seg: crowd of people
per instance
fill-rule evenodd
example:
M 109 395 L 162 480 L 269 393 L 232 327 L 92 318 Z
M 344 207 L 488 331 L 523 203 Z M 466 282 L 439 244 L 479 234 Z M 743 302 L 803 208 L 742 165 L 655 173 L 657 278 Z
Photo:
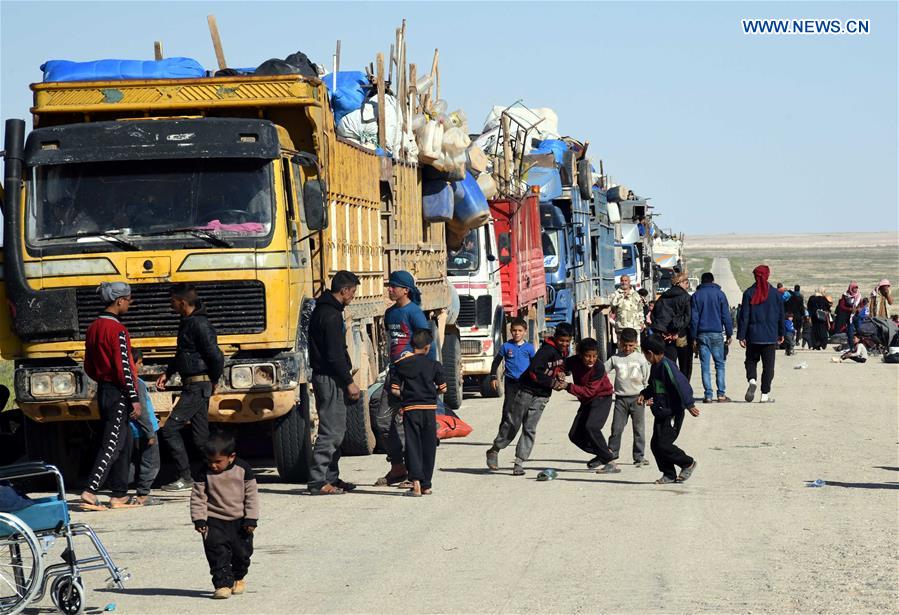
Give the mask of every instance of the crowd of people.
M 646 465 L 645 408 L 649 406 L 653 419 L 649 448 L 661 473 L 657 485 L 688 481 L 698 462 L 675 445 L 686 415 L 699 416 L 690 382 L 693 358 L 699 355 L 704 403 L 727 403 L 726 360 L 733 336 L 745 350 L 746 401 L 774 402 L 772 390 L 776 352 L 780 346 L 792 355 L 801 338 L 811 350 L 825 348 L 833 334 L 845 334 L 848 340 L 838 361 L 866 362 L 868 353 L 862 340 L 866 319 L 887 317 L 893 301 L 889 281 L 882 279 L 867 298 L 853 281 L 836 304 L 820 288 L 805 302 L 799 286 L 770 285 L 768 266 L 760 265 L 753 270 L 754 280 L 734 312 L 710 271 L 702 274 L 700 286 L 691 294 L 686 273 L 674 274 L 671 287 L 654 300 L 623 276 L 611 304 L 617 343 L 614 355 L 601 362 L 596 339 L 580 339 L 569 357 L 574 328 L 563 322 L 536 348 L 526 341 L 528 324 L 517 318 L 510 323 L 508 340 L 498 350 L 491 373 L 503 365 L 505 394 L 497 434 L 485 457 L 488 469 L 498 470 L 500 452 L 517 440 L 511 474 L 521 476 L 533 449 L 542 412 L 553 393 L 565 391 L 581 402 L 568 434 L 571 442 L 592 456 L 586 466 L 601 474 L 617 473 L 622 436 L 629 420 L 633 431 L 632 462 L 637 469 Z M 155 384 L 163 392 L 175 374 L 181 376 L 181 396 L 160 430 L 145 382 L 139 377 L 143 356 L 133 348 L 122 318 L 133 302 L 128 283 L 103 283 L 98 290 L 106 308 L 86 332 L 85 372 L 95 381 L 103 435 L 79 506 L 91 511 L 159 504 L 149 491 L 161 468 L 160 442 L 164 443 L 176 473 L 175 480 L 160 487 L 167 491 L 191 490 L 190 517 L 202 537 L 217 599 L 244 593 L 260 506 L 252 468 L 237 456 L 234 436 L 224 431 L 209 432 L 208 404 L 223 373 L 224 359 L 201 300 L 192 284 L 175 284 L 171 290 L 171 309 L 180 316 L 176 354 Z M 387 286 L 391 305 L 384 315 L 390 362 L 381 400 L 389 420 L 387 439 L 389 470 L 374 484 L 403 487 L 411 498 L 432 495 L 437 442 L 435 417 L 446 382 L 413 276 L 404 270 L 391 273 Z M 343 311 L 353 300 L 360 281 L 351 271 L 335 273 L 330 288 L 317 301 L 308 326 L 311 384 L 319 419 L 307 488 L 310 495 L 343 495 L 357 486 L 340 478 L 340 451 L 346 432 L 347 408 L 361 397 L 347 349 Z M 207 462 L 193 472 L 182 434 L 188 425 L 195 445 Z M 107 505 L 96 496 L 105 483 L 112 493 Z M 602 432 L 611 413 L 612 425 L 608 441 Z M 136 485 L 136 495 L 128 496 L 129 482 Z

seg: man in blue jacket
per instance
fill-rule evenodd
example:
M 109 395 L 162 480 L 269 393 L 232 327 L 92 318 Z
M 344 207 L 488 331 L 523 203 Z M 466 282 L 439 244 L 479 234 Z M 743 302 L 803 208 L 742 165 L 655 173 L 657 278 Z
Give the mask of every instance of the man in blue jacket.
M 732 401 L 726 395 L 725 368 L 725 346 L 730 344 L 732 337 L 732 322 L 728 301 L 720 286 L 714 283 L 714 278 L 712 272 L 704 272 L 701 277 L 701 283 L 691 298 L 691 337 L 694 341 L 694 350 L 698 348 L 700 358 L 702 379 L 704 390 L 704 404 L 713 402 L 710 362 L 713 358 L 715 364 L 717 393 L 717 401 L 722 403 Z
M 765 403 L 774 401 L 770 394 L 774 374 L 775 354 L 776 349 L 783 341 L 785 332 L 784 323 L 785 318 L 783 302 L 775 288 L 768 283 L 769 269 L 766 265 L 759 265 L 752 272 L 757 281 L 744 292 L 740 311 L 737 336 L 741 346 L 746 349 L 745 368 L 749 385 L 745 397 L 746 402 L 753 401 L 757 386 L 757 366 L 760 359 L 763 367 L 761 379 L 761 402 Z

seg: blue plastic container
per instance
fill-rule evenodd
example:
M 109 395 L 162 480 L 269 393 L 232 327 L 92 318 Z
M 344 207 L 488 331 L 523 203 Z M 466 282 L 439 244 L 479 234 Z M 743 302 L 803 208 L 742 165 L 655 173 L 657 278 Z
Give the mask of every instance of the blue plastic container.
M 533 167 L 528 170 L 526 179 L 528 186 L 539 186 L 540 190 L 540 202 L 549 202 L 562 196 L 562 186 L 560 174 L 557 168 Z
M 119 60 L 112 59 L 83 62 L 75 62 L 64 60 L 49 60 L 40 67 L 44 74 L 43 82 L 60 82 L 106 80 L 195 78 L 206 77 L 206 71 L 195 59 L 180 57 L 173 57 L 157 61 Z
M 556 164 L 563 164 L 564 160 L 564 154 L 569 148 L 568 144 L 561 140 L 550 139 L 546 140 L 538 141 L 535 148 L 530 151 L 529 154 L 541 154 L 552 153 Z
M 466 229 L 475 228 L 484 225 L 489 219 L 490 214 L 488 202 L 476 180 L 470 172 L 466 172 L 465 178 L 460 181 L 452 182 L 454 198 L 453 219 Z
M 423 182 L 422 187 L 422 198 L 423 216 L 426 221 L 431 222 L 445 222 L 451 220 L 453 216 L 454 206 L 454 200 L 453 191 L 449 184 L 443 180 L 433 180 Z

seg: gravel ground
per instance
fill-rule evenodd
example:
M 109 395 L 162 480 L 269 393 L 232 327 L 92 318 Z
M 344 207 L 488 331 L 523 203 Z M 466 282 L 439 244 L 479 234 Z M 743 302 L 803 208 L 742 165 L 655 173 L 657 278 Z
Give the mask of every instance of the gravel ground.
M 101 573 L 87 575 L 89 613 L 116 602 L 116 613 L 473 612 L 895 612 L 897 602 L 897 506 L 899 499 L 896 367 L 874 360 L 865 365 L 830 363 L 832 352 L 801 351 L 792 358 L 779 353 L 773 404 L 700 404 L 701 417 L 688 417 L 679 444 L 700 462 L 692 480 L 680 486 L 655 486 L 656 468 L 623 465 L 621 474 L 604 476 L 585 470 L 586 456 L 566 440 L 577 405 L 564 394 L 556 394 L 544 414 L 527 477 L 511 477 L 511 449 L 501 454 L 501 471 L 488 474 L 483 458 L 499 419 L 499 401 L 468 399 L 461 414 L 475 429 L 470 437 L 440 445 L 433 497 L 406 499 L 396 489 L 365 487 L 345 496 L 315 498 L 302 495 L 298 486 L 277 484 L 271 468 L 261 468 L 262 514 L 247 594 L 224 601 L 210 601 L 211 587 L 200 539 L 188 521 L 187 495 L 165 496 L 166 504 L 155 508 L 75 514 L 98 530 L 111 553 L 135 575 L 125 592 L 106 591 Z M 387 468 L 381 455 L 344 459 L 342 465 L 344 478 L 366 486 Z M 734 343 L 729 363 L 730 396 L 743 400 L 742 351 Z M 538 470 L 555 467 L 560 477 L 553 482 L 536 482 Z M 625 434 L 622 461 L 630 462 L 630 435 Z M 806 488 L 806 481 L 827 480 L 826 488 Z M 697 364 L 693 384 L 701 392 Z M 804 361 L 808 369 L 792 369 Z

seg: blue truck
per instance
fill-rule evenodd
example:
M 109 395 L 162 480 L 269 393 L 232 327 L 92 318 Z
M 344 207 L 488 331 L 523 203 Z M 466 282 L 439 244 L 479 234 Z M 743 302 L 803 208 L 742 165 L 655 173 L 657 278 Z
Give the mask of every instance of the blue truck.
M 543 253 L 547 292 L 546 311 L 547 328 L 551 330 L 560 322 L 570 322 L 574 326 L 576 339 L 591 337 L 599 341 L 601 357 L 605 358 L 611 340 L 608 322 L 608 310 L 615 287 L 615 230 L 609 216 L 607 191 L 593 185 L 592 168 L 588 159 L 583 158 L 565 169 L 568 160 L 549 166 L 535 166 L 529 169 L 526 180 L 529 185 L 539 187 Z

